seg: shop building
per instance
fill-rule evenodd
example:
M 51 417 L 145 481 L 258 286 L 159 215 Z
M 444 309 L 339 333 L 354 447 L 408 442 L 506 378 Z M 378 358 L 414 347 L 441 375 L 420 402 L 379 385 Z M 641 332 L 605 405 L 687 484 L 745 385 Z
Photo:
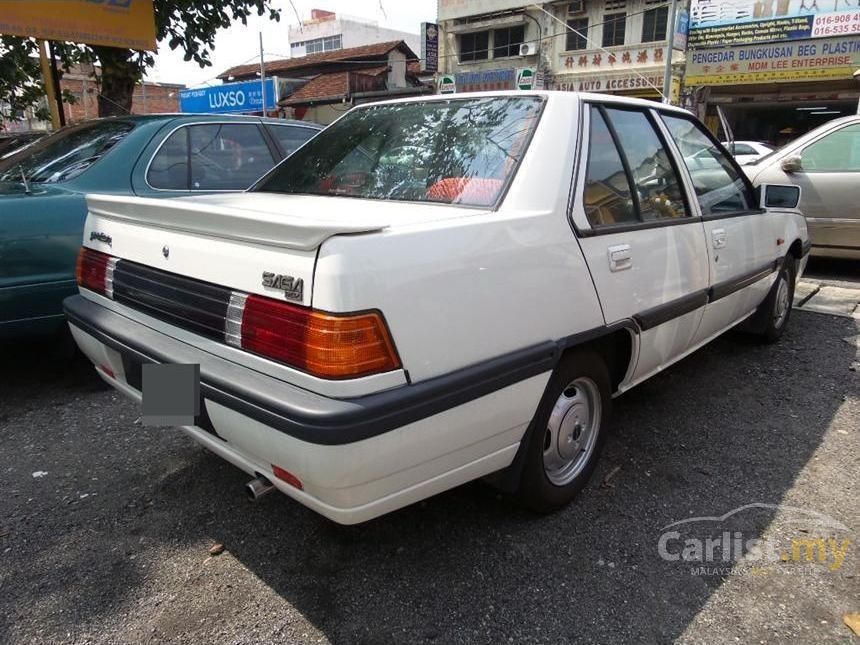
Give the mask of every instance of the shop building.
M 722 110 L 737 140 L 758 140 L 781 145 L 833 118 L 857 113 L 860 87 L 852 74 L 860 68 L 860 2 L 803 2 L 799 0 L 734 0 L 731 4 L 709 0 L 692 0 L 685 84 L 690 105 L 715 132 L 719 125 L 718 106 Z
M 584 0 L 535 4 L 510 0 L 439 0 L 440 42 L 440 73 L 445 89 L 455 86 L 457 91 L 538 87 L 561 90 L 601 92 L 660 100 L 671 39 L 675 32 L 669 25 L 669 8 L 666 0 Z M 673 90 L 677 98 L 684 61 L 682 38 L 676 38 L 672 62 Z
M 302 57 L 269 61 L 265 63 L 266 77 L 277 78 L 277 111 L 288 118 L 307 120 L 326 125 L 332 122 L 353 106 L 364 102 L 431 92 L 433 88 L 422 83 L 419 78 L 418 57 L 404 41 L 400 40 L 314 54 Z M 259 64 L 250 64 L 229 68 L 218 77 L 231 82 L 219 87 L 228 90 L 232 84 L 259 83 Z M 261 107 L 261 99 L 257 97 L 255 105 Z
M 289 30 L 290 56 L 294 58 L 314 54 L 397 40 L 403 40 L 414 51 L 419 51 L 419 33 L 412 33 L 380 27 L 377 22 L 358 18 L 338 15 L 333 12 L 313 8 L 310 20 L 304 20 L 298 25 L 290 25 Z

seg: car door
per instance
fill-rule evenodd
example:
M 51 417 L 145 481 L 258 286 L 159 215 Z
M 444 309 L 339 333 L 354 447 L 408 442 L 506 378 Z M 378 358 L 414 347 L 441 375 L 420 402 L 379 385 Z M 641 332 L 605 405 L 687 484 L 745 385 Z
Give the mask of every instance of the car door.
M 580 198 L 574 202 L 573 217 L 584 253 L 608 324 L 633 319 L 641 330 L 639 355 L 632 376 L 628 379 L 628 387 L 673 362 L 688 350 L 695 336 L 706 304 L 709 275 L 707 253 L 702 225 L 691 209 L 675 158 L 669 153 L 664 135 L 649 109 L 609 103 L 587 102 L 584 111 L 584 132 L 588 133 L 585 160 L 580 169 Z
M 693 118 L 677 112 L 661 112 L 660 117 L 681 155 L 696 197 L 696 205 L 703 224 L 710 268 L 709 302 L 694 340 L 695 344 L 700 344 L 729 328 L 751 313 L 765 297 L 775 276 L 775 260 L 787 251 L 778 244 L 775 221 L 756 204 L 751 184 L 734 161 L 725 153 L 705 127 Z M 704 156 L 712 160 L 704 167 L 686 162 L 690 158 L 700 158 Z
M 836 250 L 850 248 L 860 248 L 860 172 L 860 123 L 853 123 L 830 132 L 800 150 L 800 170 L 788 174 L 789 181 L 801 187 L 801 201 L 800 208 L 806 217 L 814 246 Z

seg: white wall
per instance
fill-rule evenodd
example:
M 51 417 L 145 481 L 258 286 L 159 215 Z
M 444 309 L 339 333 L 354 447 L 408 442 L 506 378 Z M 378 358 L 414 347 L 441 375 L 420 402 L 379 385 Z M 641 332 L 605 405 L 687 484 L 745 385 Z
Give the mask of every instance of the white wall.
M 376 22 L 368 22 L 347 18 L 338 18 L 333 20 L 319 21 L 303 25 L 302 29 L 292 24 L 289 28 L 289 42 L 294 43 L 341 35 L 343 48 L 348 48 L 396 40 L 405 40 L 408 46 L 418 55 L 420 51 L 420 38 L 418 33 L 411 33 L 380 27 Z M 290 51 L 293 57 L 307 55 L 303 47 Z

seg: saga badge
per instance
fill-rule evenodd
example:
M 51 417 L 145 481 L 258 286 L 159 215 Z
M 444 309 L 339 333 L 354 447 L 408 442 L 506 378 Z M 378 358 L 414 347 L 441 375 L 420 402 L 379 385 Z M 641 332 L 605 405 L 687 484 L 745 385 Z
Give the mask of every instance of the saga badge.
M 286 298 L 299 301 L 303 301 L 303 279 L 287 275 L 277 274 L 270 272 L 263 272 L 262 277 L 262 285 L 265 287 L 283 290 Z

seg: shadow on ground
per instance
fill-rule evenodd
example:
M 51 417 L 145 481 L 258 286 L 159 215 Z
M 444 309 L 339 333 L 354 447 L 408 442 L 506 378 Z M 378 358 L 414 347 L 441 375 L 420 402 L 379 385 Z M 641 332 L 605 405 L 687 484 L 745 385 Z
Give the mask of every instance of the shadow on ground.
M 856 374 L 847 372 L 857 349 L 841 339 L 858 333 L 852 320 L 796 314 L 782 343 L 762 348 L 736 333 L 721 339 L 616 401 L 614 420 L 601 465 L 588 489 L 570 509 L 544 518 L 525 513 L 481 483 L 468 485 L 358 527 L 338 527 L 282 496 L 273 495 L 257 506 L 246 504 L 242 488 L 247 476 L 169 430 L 140 427 L 134 406 L 102 388 L 84 363 L 40 362 L 17 350 L 0 364 L 0 485 L 0 640 L 138 640 L 172 637 L 184 641 L 243 640 L 302 640 L 321 637 L 340 643 L 550 641 L 554 642 L 667 641 L 679 638 L 726 580 L 724 576 L 692 576 L 688 566 L 659 559 L 656 549 L 662 526 L 693 515 L 715 515 L 752 502 L 780 503 L 815 453 L 843 401 L 859 396 Z M 765 532 L 773 517 L 766 509 L 752 516 L 753 532 Z M 208 561 L 205 552 L 214 541 L 226 545 L 226 554 Z

